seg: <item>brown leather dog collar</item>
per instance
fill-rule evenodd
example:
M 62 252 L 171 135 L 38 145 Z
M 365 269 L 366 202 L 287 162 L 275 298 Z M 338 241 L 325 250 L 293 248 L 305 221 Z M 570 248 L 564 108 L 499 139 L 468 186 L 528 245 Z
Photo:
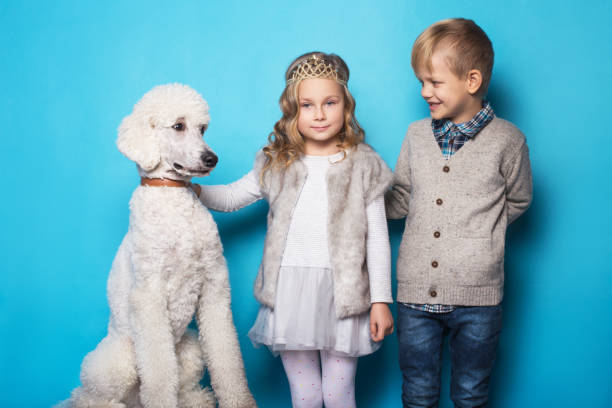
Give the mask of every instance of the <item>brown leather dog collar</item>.
M 187 187 L 188 183 L 184 181 L 167 179 L 159 178 L 151 178 L 141 177 L 141 185 L 145 186 L 153 186 L 157 187 L 161 186 L 172 187 Z

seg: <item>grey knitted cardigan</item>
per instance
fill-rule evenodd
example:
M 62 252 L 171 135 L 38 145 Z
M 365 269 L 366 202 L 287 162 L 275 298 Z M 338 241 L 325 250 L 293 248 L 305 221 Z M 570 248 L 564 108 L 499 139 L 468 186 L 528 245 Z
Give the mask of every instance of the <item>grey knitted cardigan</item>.
M 342 318 L 363 313 L 370 308 L 369 282 L 366 262 L 367 206 L 390 186 L 393 176 L 387 165 L 371 147 L 363 143 L 348 151 L 344 159 L 332 165 L 327 172 L 328 208 L 328 241 L 333 274 L 333 283 L 335 310 L 337 317 Z M 274 309 L 275 294 L 278 276 L 293 211 L 307 177 L 307 167 L 298 159 L 285 169 L 279 170 L 272 167 L 264 173 L 262 191 L 270 206 L 268 216 L 263 258 L 254 285 L 255 298 L 262 304 Z M 257 156 L 254 167 L 256 174 L 260 174 L 266 158 L 261 150 Z
M 486 306 L 501 303 L 503 296 L 505 235 L 507 226 L 528 208 L 532 195 L 531 169 L 524 135 L 511 123 L 496 117 L 480 132 L 449 159 L 445 160 L 433 135 L 430 119 L 424 119 L 413 123 L 407 131 L 395 169 L 393 188 L 384 196 L 388 218 L 406 218 L 405 229 L 399 251 L 397 266 L 398 293 L 396 301 L 410 303 Z

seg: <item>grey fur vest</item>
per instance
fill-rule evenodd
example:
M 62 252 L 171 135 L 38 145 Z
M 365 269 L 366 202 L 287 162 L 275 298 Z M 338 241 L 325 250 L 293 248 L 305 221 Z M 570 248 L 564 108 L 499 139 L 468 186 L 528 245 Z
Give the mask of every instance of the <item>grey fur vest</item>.
M 392 173 L 386 164 L 370 146 L 363 143 L 348 151 L 346 158 L 330 166 L 327 175 L 328 205 L 328 233 L 329 251 L 333 272 L 334 298 L 336 315 L 340 318 L 361 314 L 370 308 L 369 278 L 366 263 L 366 240 L 367 228 L 366 207 L 376 198 L 385 192 L 392 182 Z M 255 297 L 262 304 L 274 309 L 277 281 L 293 210 L 296 205 L 307 176 L 307 170 L 304 164 L 298 160 L 282 171 L 275 168 L 269 169 L 264 173 L 262 191 L 269 204 L 269 209 L 263 258 L 255 281 L 254 290 Z M 257 156 L 254 168 L 259 176 L 266 160 L 265 156 L 261 150 Z

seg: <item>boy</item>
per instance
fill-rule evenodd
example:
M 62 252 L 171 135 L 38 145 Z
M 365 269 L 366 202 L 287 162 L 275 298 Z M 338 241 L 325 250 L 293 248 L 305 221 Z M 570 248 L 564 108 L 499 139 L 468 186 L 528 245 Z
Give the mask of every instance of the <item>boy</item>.
M 410 124 L 395 169 L 394 187 L 385 195 L 388 218 L 406 218 L 405 229 L 397 260 L 399 361 L 403 376 L 402 400 L 404 407 L 436 407 L 439 399 L 441 354 L 444 334 L 449 334 L 451 365 L 451 398 L 457 408 L 486 406 L 488 395 L 488 384 L 501 329 L 504 248 L 506 227 L 528 208 L 532 193 L 531 171 L 525 137 L 514 125 L 496 117 L 490 104 L 484 100 L 493 67 L 493 50 L 489 38 L 472 20 L 450 19 L 435 23 L 420 34 L 413 47 L 411 64 L 422 86 L 421 94 L 430 107 L 431 117 Z

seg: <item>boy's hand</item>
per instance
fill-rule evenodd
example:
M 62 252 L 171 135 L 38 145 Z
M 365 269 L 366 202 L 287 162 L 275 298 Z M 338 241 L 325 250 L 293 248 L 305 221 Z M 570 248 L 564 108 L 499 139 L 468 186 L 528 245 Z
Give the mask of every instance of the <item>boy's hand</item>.
M 190 181 L 189 186 L 192 190 L 193 190 L 197 197 L 199 197 L 201 192 L 201 187 L 200 185 L 196 183 L 191 183 Z
M 385 336 L 392 333 L 394 325 L 392 316 L 389 308 L 386 303 L 373 303 L 370 312 L 370 327 L 371 337 L 373 341 L 378 342 L 383 340 Z

